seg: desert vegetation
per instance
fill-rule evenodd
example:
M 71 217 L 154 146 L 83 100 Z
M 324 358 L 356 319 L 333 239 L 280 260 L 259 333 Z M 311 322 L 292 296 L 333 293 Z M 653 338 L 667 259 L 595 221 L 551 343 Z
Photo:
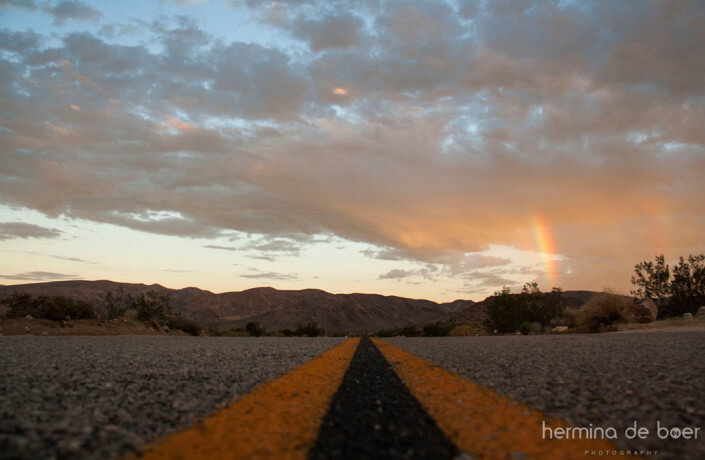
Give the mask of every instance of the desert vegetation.
M 635 265 L 631 283 L 637 287 L 631 293 L 641 301 L 649 299 L 655 302 L 658 306 L 660 318 L 680 316 L 686 313 L 696 314 L 699 307 L 705 305 L 705 254 L 689 255 L 687 259 L 681 256 L 676 264 L 671 268 L 666 262 L 663 254 L 655 257 L 655 261 L 643 261 Z
M 627 319 L 627 310 L 634 304 L 629 298 L 610 291 L 606 291 L 597 295 L 588 301 L 581 309 L 577 317 L 576 325 L 578 330 L 585 332 L 597 332 L 611 325 L 616 322 L 625 322 Z
M 488 304 L 487 309 L 487 318 L 485 322 L 485 328 L 490 332 L 496 332 L 505 333 L 518 331 L 527 332 L 539 332 L 550 325 L 551 321 L 561 316 L 565 308 L 561 298 L 561 289 L 553 288 L 551 292 L 541 292 L 536 283 L 526 283 L 520 293 L 512 294 L 509 288 L 505 288 L 501 291 L 495 293 Z
M 326 335 L 326 331 L 315 322 L 311 322 L 298 325 L 293 329 L 268 330 L 258 322 L 248 322 L 245 327 L 235 328 L 225 331 L 211 331 L 211 335 L 224 336 L 233 336 L 256 337 L 267 336 L 290 337 L 317 337 Z
M 7 309 L 6 317 L 11 318 L 19 318 L 29 316 L 40 319 L 46 319 L 56 321 L 75 319 L 93 319 L 97 317 L 96 311 L 91 303 L 61 296 L 42 296 L 34 297 L 29 294 L 23 294 L 15 292 L 10 297 L 0 301 Z
M 14 292 L 10 297 L 0 300 L 0 304 L 7 309 L 5 315 L 8 319 L 17 318 L 31 318 L 55 321 L 63 321 L 93 319 L 110 321 L 119 319 L 132 320 L 150 324 L 160 329 L 165 326 L 169 329 L 178 329 L 192 335 L 199 335 L 203 329 L 201 325 L 194 321 L 179 316 L 172 311 L 167 294 L 154 291 L 150 291 L 138 296 L 127 295 L 120 291 L 116 293 L 107 292 L 105 296 L 105 303 L 102 309 L 97 309 L 93 303 L 84 300 L 80 300 L 62 296 L 35 296 L 25 293 Z

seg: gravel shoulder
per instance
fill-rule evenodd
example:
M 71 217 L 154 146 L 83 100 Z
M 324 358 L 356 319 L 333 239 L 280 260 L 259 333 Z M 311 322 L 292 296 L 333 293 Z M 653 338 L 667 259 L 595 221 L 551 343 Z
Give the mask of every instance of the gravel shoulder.
M 0 337 L 0 458 L 118 458 L 163 435 L 191 424 L 196 419 L 225 406 L 231 399 L 249 392 L 255 385 L 279 376 L 313 358 L 345 340 L 341 338 L 275 338 L 98 336 L 94 337 L 17 337 Z
M 548 416 L 558 418 L 577 426 L 613 426 L 619 433 L 619 438 L 613 442 L 620 447 L 659 450 L 658 458 L 705 458 L 705 332 L 633 332 L 626 334 L 575 335 L 424 338 L 394 338 L 385 340 L 412 353 L 543 412 Z M 669 427 L 701 427 L 699 440 L 662 440 L 655 434 L 656 422 Z M 651 430 L 645 440 L 626 440 L 623 431 L 635 421 Z M 541 427 L 537 427 L 537 436 L 541 436 Z

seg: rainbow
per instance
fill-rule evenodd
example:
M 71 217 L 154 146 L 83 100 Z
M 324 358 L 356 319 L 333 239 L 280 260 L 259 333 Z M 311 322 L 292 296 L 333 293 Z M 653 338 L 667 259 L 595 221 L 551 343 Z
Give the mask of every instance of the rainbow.
M 550 227 L 544 219 L 538 214 L 533 215 L 533 228 L 536 242 L 537 250 L 541 255 L 545 272 L 551 287 L 557 287 L 558 273 L 555 257 L 556 253 L 554 239 Z

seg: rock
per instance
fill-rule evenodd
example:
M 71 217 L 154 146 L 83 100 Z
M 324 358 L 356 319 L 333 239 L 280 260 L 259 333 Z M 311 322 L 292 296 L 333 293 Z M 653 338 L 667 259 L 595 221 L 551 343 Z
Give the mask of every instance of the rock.
M 705 317 L 705 306 L 701 306 L 697 311 L 696 316 L 699 317 Z
M 627 322 L 632 323 L 647 323 L 653 321 L 652 317 L 653 315 L 652 310 L 645 306 L 641 304 L 633 304 L 628 306 L 622 310 L 622 314 Z
M 658 315 L 658 308 L 655 302 L 651 299 L 646 299 L 645 301 L 641 302 L 641 306 L 648 308 L 651 312 L 651 320 L 654 321 L 657 319 Z
M 552 334 L 553 333 L 565 333 L 569 331 L 569 327 L 567 326 L 557 326 L 551 329 Z
M 693 320 L 693 315 L 691 313 L 687 313 L 683 314 L 683 320 L 689 321 Z
M 24 328 L 26 333 L 29 333 L 30 332 L 30 328 L 28 327 L 26 327 Z
M 26 314 L 25 319 L 32 320 L 34 319 L 34 317 L 30 315 L 27 315 Z
M 170 329 L 168 325 L 164 325 L 163 328 L 163 330 L 167 333 L 171 332 L 170 331 Z

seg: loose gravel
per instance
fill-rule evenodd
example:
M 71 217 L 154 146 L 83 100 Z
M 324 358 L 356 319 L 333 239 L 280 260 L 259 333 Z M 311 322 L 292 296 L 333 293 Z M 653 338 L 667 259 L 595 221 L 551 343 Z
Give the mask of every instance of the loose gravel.
M 83 458 L 112 459 L 133 452 L 158 437 L 187 426 L 197 419 L 225 406 L 230 400 L 246 393 L 255 385 L 279 376 L 328 350 L 344 340 L 336 338 L 236 338 L 214 337 L 0 337 L 0 458 Z
M 705 333 L 701 332 L 644 333 L 549 336 L 451 337 L 445 338 L 394 338 L 385 340 L 408 351 L 545 413 L 577 426 L 615 427 L 619 438 L 610 442 L 625 449 L 658 450 L 657 459 L 705 458 Z M 699 440 L 659 439 L 656 432 L 656 422 L 668 427 L 701 427 Z M 635 422 L 649 429 L 650 433 L 646 439 L 627 440 L 623 431 Z M 541 427 L 537 427 L 537 436 L 541 436 Z

